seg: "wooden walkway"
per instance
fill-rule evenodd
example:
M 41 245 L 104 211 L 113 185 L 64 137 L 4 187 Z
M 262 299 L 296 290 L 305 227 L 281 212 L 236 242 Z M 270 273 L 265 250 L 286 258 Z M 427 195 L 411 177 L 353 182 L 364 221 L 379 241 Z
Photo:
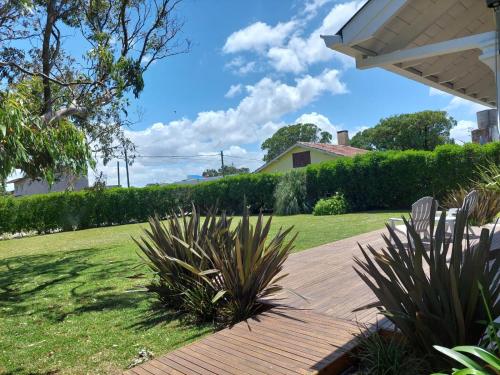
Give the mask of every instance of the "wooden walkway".
M 281 282 L 285 289 L 281 294 L 268 301 L 274 307 L 254 318 L 218 332 L 198 341 L 127 371 L 128 375 L 152 375 L 253 374 L 339 374 L 349 363 L 349 352 L 356 344 L 354 334 L 359 332 L 360 323 L 369 330 L 391 326 L 373 309 L 354 313 L 353 309 L 374 301 L 374 295 L 353 270 L 353 257 L 362 255 L 357 244 L 365 245 L 369 243 L 376 248 L 384 246 L 380 231 L 375 231 L 314 248 L 291 255 L 286 263 L 284 272 L 290 274 Z M 500 231 L 496 231 L 495 246 L 500 248 Z M 285 290 L 293 290 L 303 298 Z

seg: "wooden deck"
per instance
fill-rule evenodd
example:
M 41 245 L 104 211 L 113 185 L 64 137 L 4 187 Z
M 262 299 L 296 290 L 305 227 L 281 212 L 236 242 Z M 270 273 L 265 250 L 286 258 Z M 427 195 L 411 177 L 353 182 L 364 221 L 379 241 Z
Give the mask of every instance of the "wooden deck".
M 358 245 L 371 244 L 376 248 L 383 246 L 382 231 L 375 231 L 314 248 L 291 255 L 286 263 L 284 272 L 290 274 L 281 282 L 285 289 L 282 293 L 269 301 L 274 307 L 254 318 L 218 332 L 198 341 L 127 371 L 128 375 L 152 375 L 252 374 L 339 374 L 349 362 L 348 352 L 357 344 L 353 334 L 359 331 L 360 324 L 369 329 L 389 326 L 388 321 L 380 317 L 375 309 L 354 313 L 353 309 L 374 301 L 374 295 L 353 270 L 353 256 L 361 255 Z M 496 231 L 495 246 L 500 248 L 500 231 Z M 286 290 L 293 290 L 299 296 Z

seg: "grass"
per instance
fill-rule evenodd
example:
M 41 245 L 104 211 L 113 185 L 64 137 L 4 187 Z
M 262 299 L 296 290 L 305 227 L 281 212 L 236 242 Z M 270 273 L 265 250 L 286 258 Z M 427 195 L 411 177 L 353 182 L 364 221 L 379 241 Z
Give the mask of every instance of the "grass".
M 0 374 L 78 374 L 85 373 L 100 374 L 119 373 L 131 363 L 142 348 L 160 355 L 200 337 L 213 330 L 210 325 L 198 326 L 189 325 L 173 312 L 162 309 L 146 294 L 129 292 L 146 281 L 139 277 L 144 271 L 131 238 L 139 236 L 144 223 L 0 241 Z M 372 212 L 320 217 L 302 215 L 273 218 L 273 230 L 292 225 L 300 232 L 296 244 L 297 251 L 380 228 L 388 217 L 400 216 L 399 212 Z

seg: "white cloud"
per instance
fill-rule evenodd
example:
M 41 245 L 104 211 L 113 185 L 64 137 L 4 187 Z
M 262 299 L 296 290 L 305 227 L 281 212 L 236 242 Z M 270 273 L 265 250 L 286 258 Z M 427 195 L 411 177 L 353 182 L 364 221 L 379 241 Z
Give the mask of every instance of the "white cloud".
M 238 85 L 231 85 L 228 91 L 226 92 L 225 97 L 228 98 L 232 98 L 241 93 L 242 89 L 242 85 L 240 84 L 236 84 Z
M 323 115 L 316 112 L 307 113 L 303 114 L 296 119 L 294 123 L 311 123 L 316 125 L 324 131 L 331 133 L 333 137 L 332 141 L 335 143 L 336 142 L 337 126 L 333 125 L 327 117 Z
M 320 35 L 336 33 L 355 12 L 364 4 L 367 0 L 354 0 L 344 3 L 336 4 L 322 21 L 321 25 L 307 35 L 302 35 L 305 27 L 313 14 L 329 0 L 312 0 L 304 7 L 305 19 L 295 18 L 286 23 L 279 23 L 273 27 L 261 22 L 257 22 L 230 35 L 227 40 L 223 50 L 226 54 L 245 51 L 253 51 L 266 56 L 270 65 L 277 71 L 298 73 L 306 71 L 309 66 L 316 63 L 337 59 L 345 66 L 353 66 L 352 58 L 326 48 Z
M 227 39 L 222 51 L 228 53 L 232 53 L 244 51 L 252 51 L 261 52 L 270 47 L 273 46 L 282 44 L 283 42 L 293 31 L 296 26 L 296 22 L 294 20 L 284 23 L 279 23 L 275 26 L 270 26 L 263 22 L 258 21 L 246 27 L 231 34 Z
M 326 4 L 331 2 L 333 0 L 309 0 L 305 5 L 303 9 L 303 13 L 308 17 L 313 17 L 317 14 L 318 10 Z
M 188 174 L 200 174 L 204 169 L 217 167 L 221 164 L 217 155 L 207 156 L 223 149 L 228 156 L 235 156 L 231 160 L 237 166 L 246 166 L 254 169 L 261 164 L 261 154 L 248 151 L 248 146 L 257 144 L 271 135 L 284 124 L 280 118 L 286 114 L 294 113 L 312 102 L 324 93 L 339 94 L 348 92 L 337 70 L 326 70 L 317 76 L 305 75 L 295 80 L 294 85 L 265 77 L 255 84 L 244 87 L 247 94 L 235 107 L 224 110 L 200 112 L 194 120 L 183 118 L 166 124 L 156 123 L 146 129 L 137 131 L 127 129 L 126 134 L 135 144 L 140 155 L 156 156 L 161 155 L 169 155 L 196 156 L 189 158 L 139 158 L 130 169 L 132 184 L 141 186 L 151 182 L 163 182 L 183 179 Z M 116 175 L 115 165 L 100 168 L 109 176 L 111 183 L 117 183 L 111 177 Z M 320 115 L 313 113 L 318 120 Z
M 476 122 L 465 120 L 457 121 L 457 125 L 450 131 L 450 137 L 452 138 L 460 144 L 461 142 L 464 143 L 471 142 L 471 130 L 477 128 Z
M 470 114 L 474 114 L 479 111 L 485 110 L 490 108 L 483 105 L 460 97 L 452 95 L 446 92 L 439 90 L 435 88 L 431 87 L 429 90 L 429 96 L 436 96 L 443 97 L 451 99 L 450 100 L 449 104 L 442 109 L 449 112 L 458 109 L 462 109 L 466 111 Z
M 235 73 L 242 75 L 245 75 L 256 70 L 256 62 L 254 61 L 246 61 L 243 57 L 239 56 L 230 61 L 224 66 L 229 69 Z

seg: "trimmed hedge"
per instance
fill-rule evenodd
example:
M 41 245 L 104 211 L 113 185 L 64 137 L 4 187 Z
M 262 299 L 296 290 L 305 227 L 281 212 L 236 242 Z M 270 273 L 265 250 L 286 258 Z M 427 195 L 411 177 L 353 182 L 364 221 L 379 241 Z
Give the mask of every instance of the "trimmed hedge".
M 344 158 L 310 166 L 306 169 L 308 198 L 312 203 L 321 198 L 330 196 L 336 192 L 343 193 L 352 209 L 357 210 L 407 208 L 420 197 L 429 195 L 442 200 L 447 192 L 456 188 L 460 185 L 468 185 L 476 172 L 478 166 L 490 163 L 500 163 L 500 141 L 482 146 L 474 144 L 468 144 L 463 146 L 451 145 L 439 146 L 433 151 L 405 151 L 373 152 L 351 158 Z
M 117 188 L 105 190 L 88 190 L 79 192 L 55 193 L 18 198 L 0 197 L 0 233 L 9 233 L 35 231 L 42 233 L 57 230 L 70 230 L 146 221 L 148 217 L 156 213 L 164 216 L 171 210 L 180 207 L 188 210 L 192 202 L 203 209 L 217 205 L 231 213 L 240 214 L 245 198 L 253 213 L 261 210 L 272 211 L 274 204 L 274 190 L 280 179 L 280 174 L 246 174 L 195 185 L 174 185 L 137 188 Z M 469 182 L 478 166 L 493 162 L 500 165 L 500 141 L 483 146 L 469 144 L 464 146 L 447 145 L 439 147 L 434 151 L 373 152 L 351 158 L 341 158 L 310 166 L 302 171 L 306 174 L 307 198 L 312 207 L 319 199 L 331 196 L 336 192 L 343 193 L 352 210 L 409 208 L 414 201 L 427 194 L 441 199 L 451 190 Z

